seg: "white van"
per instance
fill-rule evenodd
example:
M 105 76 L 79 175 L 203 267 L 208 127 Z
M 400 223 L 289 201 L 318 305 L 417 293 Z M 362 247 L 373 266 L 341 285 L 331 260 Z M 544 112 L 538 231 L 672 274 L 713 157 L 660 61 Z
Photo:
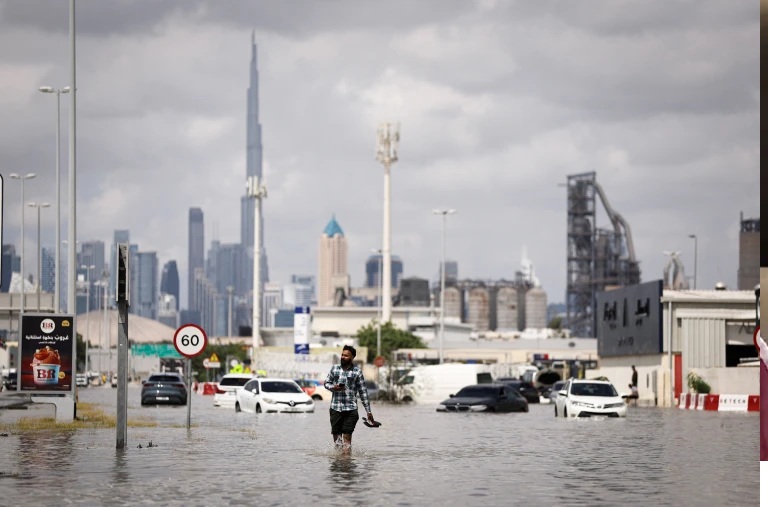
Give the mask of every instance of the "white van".
M 398 398 L 401 401 L 420 403 L 431 403 L 436 404 L 448 398 L 465 386 L 484 383 L 492 383 L 492 377 L 489 365 L 475 364 L 445 363 L 440 365 L 430 365 L 418 366 L 410 370 L 397 384 Z

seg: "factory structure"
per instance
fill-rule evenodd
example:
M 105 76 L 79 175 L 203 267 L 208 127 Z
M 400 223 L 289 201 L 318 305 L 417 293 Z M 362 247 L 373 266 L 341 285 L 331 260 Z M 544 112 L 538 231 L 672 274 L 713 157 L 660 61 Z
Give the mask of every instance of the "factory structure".
M 575 336 L 594 337 L 596 332 L 595 309 L 596 295 L 601 292 L 640 283 L 640 267 L 636 258 L 629 224 L 611 207 L 603 190 L 597 181 L 595 172 L 567 176 L 567 273 L 566 298 L 567 326 Z M 612 225 L 610 229 L 597 227 L 597 196 Z

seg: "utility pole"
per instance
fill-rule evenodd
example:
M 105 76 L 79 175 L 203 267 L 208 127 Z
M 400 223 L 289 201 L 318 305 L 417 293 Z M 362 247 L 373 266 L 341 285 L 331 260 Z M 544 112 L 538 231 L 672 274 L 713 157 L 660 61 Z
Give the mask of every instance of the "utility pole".
M 441 274 L 440 305 L 440 324 L 439 347 L 439 364 L 443 364 L 444 360 L 444 331 L 445 309 L 445 264 L 446 260 L 445 249 L 445 241 L 446 219 L 447 215 L 455 213 L 455 210 L 451 209 L 443 209 L 441 210 L 433 210 L 434 214 L 442 215 L 442 249 Z
M 390 132 L 390 123 L 383 123 L 377 131 L 377 147 L 376 160 L 384 164 L 384 203 L 382 259 L 383 265 L 383 295 L 382 320 L 386 322 L 391 321 L 392 306 L 391 287 L 391 219 L 390 204 L 391 200 L 390 191 L 390 165 L 398 160 L 397 148 L 399 140 L 399 122 Z
M 254 274 L 253 283 L 252 338 L 252 361 L 251 365 L 252 371 L 256 366 L 256 351 L 260 345 L 261 307 L 261 256 L 260 233 L 261 207 L 262 199 L 267 197 L 267 191 L 266 186 L 260 183 L 258 176 L 250 176 L 246 181 L 247 196 L 255 200 L 254 207 L 254 249 L 253 270 Z

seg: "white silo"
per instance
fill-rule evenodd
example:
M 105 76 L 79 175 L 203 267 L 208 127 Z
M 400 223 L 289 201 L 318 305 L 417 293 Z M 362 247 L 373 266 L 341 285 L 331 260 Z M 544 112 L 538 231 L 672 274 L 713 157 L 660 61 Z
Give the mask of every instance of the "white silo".
M 462 318 L 462 291 L 457 287 L 451 286 L 445 288 L 445 316 L 446 320 L 456 322 L 461 322 Z
M 475 331 L 485 331 L 489 330 L 490 324 L 489 306 L 490 300 L 488 288 L 482 287 L 475 287 L 469 291 L 468 300 L 468 306 L 467 323 L 472 325 Z
M 518 294 L 516 289 L 512 287 L 502 287 L 498 289 L 496 300 L 496 314 L 497 324 L 496 328 L 498 331 L 513 330 L 518 330 Z
M 547 324 L 546 319 L 546 310 L 547 302 L 546 293 L 541 287 L 533 287 L 526 292 L 525 299 L 525 327 L 539 329 L 546 328 Z

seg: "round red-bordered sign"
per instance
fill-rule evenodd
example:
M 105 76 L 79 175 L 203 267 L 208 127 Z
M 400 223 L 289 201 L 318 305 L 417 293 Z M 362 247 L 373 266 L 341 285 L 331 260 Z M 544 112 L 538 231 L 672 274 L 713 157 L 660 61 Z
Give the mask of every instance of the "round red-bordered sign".
M 205 332 L 201 327 L 194 324 L 185 324 L 178 328 L 174 335 L 174 346 L 180 355 L 190 358 L 195 357 L 203 352 L 207 346 L 207 336 Z

